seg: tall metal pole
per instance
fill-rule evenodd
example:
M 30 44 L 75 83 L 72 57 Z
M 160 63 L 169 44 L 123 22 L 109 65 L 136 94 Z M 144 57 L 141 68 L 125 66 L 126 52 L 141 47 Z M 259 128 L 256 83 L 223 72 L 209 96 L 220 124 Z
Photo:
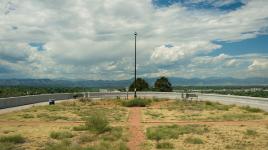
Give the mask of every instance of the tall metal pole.
M 135 39 L 135 75 L 134 88 L 134 98 L 137 98 L 136 89 L 136 42 L 137 32 L 134 33 Z

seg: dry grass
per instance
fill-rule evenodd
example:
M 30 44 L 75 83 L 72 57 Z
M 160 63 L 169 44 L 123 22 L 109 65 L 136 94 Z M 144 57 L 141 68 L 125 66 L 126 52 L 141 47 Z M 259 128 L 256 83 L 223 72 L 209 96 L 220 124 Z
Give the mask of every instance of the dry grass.
M 127 130 L 125 126 L 128 115 L 128 109 L 119 105 L 122 104 L 117 101 L 105 100 L 98 102 L 91 101 L 81 102 L 77 100 L 68 102 L 58 103 L 53 106 L 39 106 L 16 112 L 0 115 L 0 136 L 7 136 L 17 134 L 21 135 L 27 139 L 25 142 L 18 145 L 5 144 L 5 149 L 25 149 L 29 150 L 44 149 L 50 150 L 59 149 L 73 149 L 78 150 L 87 148 L 94 150 L 96 146 L 102 149 L 126 149 L 127 135 Z M 95 116 L 97 114 L 101 114 L 107 118 L 106 122 L 109 122 L 109 130 L 106 132 L 96 132 L 91 130 L 81 131 L 74 131 L 73 127 L 85 125 L 83 122 Z M 100 130 L 99 125 L 95 130 Z
M 128 131 L 127 122 L 130 108 L 121 106 L 122 101 L 118 100 L 88 101 L 77 101 L 58 103 L 54 106 L 37 106 L 26 110 L 0 115 L 0 137 L 16 135 L 21 135 L 24 139 L 24 143 L 15 144 L 8 142 L 2 142 L 0 149 L 25 149 L 29 150 L 44 149 L 50 150 L 61 149 L 77 150 L 87 148 L 91 150 L 100 149 L 106 150 L 107 149 L 116 150 L 120 149 L 127 150 L 126 144 L 128 140 Z M 258 109 L 247 107 L 240 107 L 233 105 L 228 106 L 217 103 L 205 102 L 189 102 L 166 100 L 153 100 L 150 106 L 142 108 L 142 121 L 172 122 L 181 121 L 194 123 L 199 125 L 187 125 L 157 124 L 143 123 L 144 134 L 149 136 L 143 145 L 143 149 L 149 150 L 160 149 L 185 149 L 189 150 L 206 149 L 210 150 L 219 149 L 266 149 L 268 146 L 268 124 L 262 123 L 247 124 L 247 121 L 257 120 L 262 121 L 268 120 L 267 112 Z M 110 128 L 104 132 L 95 132 L 99 129 L 89 130 L 85 128 L 87 120 L 91 119 L 97 113 L 101 114 L 106 117 L 108 124 L 104 126 Z M 203 125 L 200 121 L 225 121 L 225 123 Z M 244 121 L 243 125 L 239 124 L 228 124 L 228 121 Z

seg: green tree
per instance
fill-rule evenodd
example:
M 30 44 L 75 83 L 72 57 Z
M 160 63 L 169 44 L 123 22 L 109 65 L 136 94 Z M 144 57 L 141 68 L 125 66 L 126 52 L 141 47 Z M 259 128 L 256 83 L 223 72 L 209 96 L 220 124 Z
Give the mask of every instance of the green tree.
M 149 85 L 145 80 L 141 78 L 137 78 L 136 83 L 136 90 L 139 91 L 145 91 L 149 89 Z M 134 80 L 133 82 L 130 86 L 129 89 L 130 91 L 134 91 Z
M 164 77 L 161 77 L 155 81 L 155 82 L 154 86 L 156 90 L 163 92 L 171 92 L 173 90 L 172 87 L 171 83 L 169 82 L 168 78 L 167 78 L 163 76 Z

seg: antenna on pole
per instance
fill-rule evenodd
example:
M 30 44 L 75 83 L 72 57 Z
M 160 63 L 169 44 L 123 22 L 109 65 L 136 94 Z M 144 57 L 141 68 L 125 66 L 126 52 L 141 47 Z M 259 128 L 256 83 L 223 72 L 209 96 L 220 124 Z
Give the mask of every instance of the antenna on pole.
M 134 98 L 137 98 L 136 89 L 136 44 L 137 32 L 134 32 L 135 40 L 135 72 L 134 85 Z

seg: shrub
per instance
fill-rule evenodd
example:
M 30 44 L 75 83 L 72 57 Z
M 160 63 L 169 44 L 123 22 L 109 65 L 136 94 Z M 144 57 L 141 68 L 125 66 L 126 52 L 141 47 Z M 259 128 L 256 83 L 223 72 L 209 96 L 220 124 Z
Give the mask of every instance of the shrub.
M 87 119 L 85 124 L 86 128 L 92 131 L 94 131 L 100 134 L 101 133 L 103 133 L 110 130 L 109 125 L 108 119 L 107 119 L 105 115 L 99 113 L 95 113 L 97 114 L 93 115 Z
M 132 99 L 134 100 L 123 101 L 122 104 L 123 106 L 128 107 L 145 107 L 151 104 L 152 101 L 148 99 Z
M 160 142 L 162 143 L 157 143 L 157 146 L 155 146 L 159 149 L 173 149 L 174 147 L 175 146 L 171 143 L 167 142 Z
M 203 140 L 199 138 L 193 137 L 189 137 L 185 139 L 185 142 L 191 144 L 204 144 Z
M 50 133 L 50 137 L 54 139 L 60 139 L 71 138 L 74 136 L 69 132 L 65 131 L 61 132 L 54 132 L 54 131 Z
M 1 136 L 0 138 L 0 142 L 3 143 L 12 143 L 17 144 L 24 143 L 25 142 L 25 138 L 20 135 L 9 135 L 7 136 Z
M 251 129 L 247 129 L 245 133 L 245 135 L 252 136 L 258 135 L 257 134 L 257 132 L 256 131 Z

